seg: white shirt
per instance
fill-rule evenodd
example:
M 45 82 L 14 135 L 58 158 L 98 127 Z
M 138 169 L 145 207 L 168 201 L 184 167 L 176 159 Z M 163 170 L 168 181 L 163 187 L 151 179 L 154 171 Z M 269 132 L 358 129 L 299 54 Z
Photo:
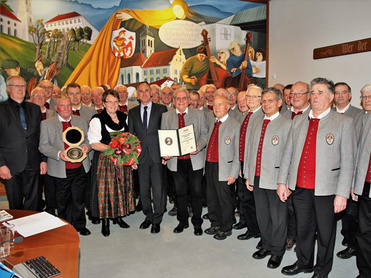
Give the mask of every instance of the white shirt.
M 265 114 L 264 119 L 264 120 L 267 119 L 271 121 L 272 121 L 278 117 L 279 115 L 279 111 L 273 115 L 269 117 L 268 118 Z
M 331 110 L 331 108 L 328 108 L 328 109 L 316 117 L 313 116 L 313 114 L 312 109 L 309 113 L 309 117 L 310 119 L 314 118 L 317 119 L 321 119 L 328 115 L 329 114 Z
M 88 136 L 89 144 L 98 143 L 100 143 L 102 136 L 101 134 L 102 128 L 100 119 L 95 117 L 95 118 L 92 119 L 89 124 Z M 113 130 L 106 125 L 105 124 L 105 128 L 106 128 L 108 132 L 115 132 L 118 130 Z M 124 126 L 123 128 L 119 131 L 123 131 L 124 130 Z
M 339 113 L 344 113 L 349 109 L 350 105 L 350 103 L 348 103 L 348 104 L 345 108 L 341 109 L 338 109 L 336 106 L 336 111 Z

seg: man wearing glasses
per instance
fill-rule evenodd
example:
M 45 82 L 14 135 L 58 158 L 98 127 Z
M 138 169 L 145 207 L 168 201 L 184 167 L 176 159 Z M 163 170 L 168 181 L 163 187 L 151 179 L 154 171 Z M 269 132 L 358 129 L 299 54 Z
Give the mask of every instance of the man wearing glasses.
M 42 162 L 41 155 L 38 149 L 40 132 L 40 124 L 42 117 L 39 106 L 24 100 L 26 91 L 26 84 L 24 79 L 19 76 L 12 76 L 7 78 L 7 91 L 10 99 L 0 104 L 0 178 L 4 180 L 10 209 L 21 209 L 37 211 L 39 208 L 40 195 L 39 184 L 39 174 L 45 174 L 47 169 L 46 163 Z
M 291 89 L 290 96 L 291 102 L 291 106 L 290 110 L 282 111 L 283 115 L 293 120 L 295 116 L 302 114 L 308 115 L 309 111 L 310 111 L 309 98 L 309 88 L 308 84 L 300 81 L 294 84 Z
M 50 81 L 45 79 L 40 82 L 38 86 L 42 88 L 44 90 L 46 98 L 45 107 L 53 111 L 55 110 L 56 101 L 52 98 L 53 88 L 53 83 Z

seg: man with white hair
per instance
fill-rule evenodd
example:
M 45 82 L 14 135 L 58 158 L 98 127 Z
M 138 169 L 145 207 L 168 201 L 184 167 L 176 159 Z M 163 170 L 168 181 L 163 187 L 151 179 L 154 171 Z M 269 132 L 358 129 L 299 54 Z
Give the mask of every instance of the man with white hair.
M 94 105 L 92 101 L 91 92 L 92 91 L 90 87 L 88 85 L 85 85 L 81 86 L 81 101 L 82 105 L 92 108 L 94 108 Z
M 151 84 L 150 86 L 152 93 L 152 102 L 155 103 L 159 103 L 161 96 L 161 87 L 156 84 Z
M 127 87 L 124 85 L 120 84 L 115 87 L 115 92 L 116 90 L 119 95 L 119 110 L 126 114 L 128 114 L 128 111 L 137 105 L 139 105 L 132 101 L 129 101 L 128 98 L 128 94 Z
M 104 89 L 101 87 L 94 87 L 92 90 L 92 100 L 94 104 L 94 107 L 96 111 L 98 114 L 102 112 L 104 108 L 103 105 L 103 98 Z

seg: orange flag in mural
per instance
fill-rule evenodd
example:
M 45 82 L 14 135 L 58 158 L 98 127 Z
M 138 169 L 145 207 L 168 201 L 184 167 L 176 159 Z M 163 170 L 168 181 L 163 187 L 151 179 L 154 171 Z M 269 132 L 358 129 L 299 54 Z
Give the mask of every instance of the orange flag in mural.
M 116 55 L 111 49 L 111 44 L 112 32 L 120 28 L 121 21 L 133 18 L 144 24 L 159 29 L 163 24 L 176 19 L 182 19 L 189 17 L 199 16 L 200 15 L 190 9 L 184 0 L 174 0 L 172 4 L 171 8 L 160 10 L 132 10 L 126 9 L 120 10 L 114 13 L 101 31 L 95 41 L 68 79 L 65 84 L 75 82 L 81 85 L 87 85 L 91 87 L 95 87 L 104 84 L 108 84 L 112 88 L 116 86 L 119 76 L 121 61 L 120 55 Z
M 68 79 L 65 85 L 72 82 L 75 82 L 81 85 L 87 85 L 91 87 L 95 87 L 104 84 L 108 84 L 112 88 L 116 85 L 119 77 L 121 58 L 112 51 L 110 43 L 111 41 L 112 32 L 120 28 L 121 18 L 116 17 L 119 14 L 124 13 L 136 19 L 142 23 L 153 27 L 158 28 L 165 23 L 176 19 L 176 17 L 171 9 L 157 10 L 132 10 L 124 9 L 114 13 L 101 31 L 95 41 Z

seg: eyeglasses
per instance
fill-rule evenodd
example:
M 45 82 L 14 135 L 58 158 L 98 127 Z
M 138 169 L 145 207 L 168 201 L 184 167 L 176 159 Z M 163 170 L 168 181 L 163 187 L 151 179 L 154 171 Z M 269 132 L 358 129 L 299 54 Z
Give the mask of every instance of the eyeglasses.
M 39 98 L 44 97 L 45 99 L 45 95 L 35 94 L 31 97 Z
M 371 101 L 371 95 L 367 95 L 369 96 L 360 96 L 361 99 L 364 100 L 370 99 Z
M 291 92 L 289 95 L 293 97 L 302 97 L 304 95 L 308 94 L 308 92 L 304 93 L 301 93 Z
M 120 102 L 117 101 L 105 101 L 105 103 L 110 104 L 114 104 L 116 105 Z
M 20 85 L 14 84 L 16 85 L 11 84 L 7 86 L 18 88 L 26 88 L 26 85 Z
M 261 96 L 255 95 L 246 95 L 247 98 L 261 98 Z

